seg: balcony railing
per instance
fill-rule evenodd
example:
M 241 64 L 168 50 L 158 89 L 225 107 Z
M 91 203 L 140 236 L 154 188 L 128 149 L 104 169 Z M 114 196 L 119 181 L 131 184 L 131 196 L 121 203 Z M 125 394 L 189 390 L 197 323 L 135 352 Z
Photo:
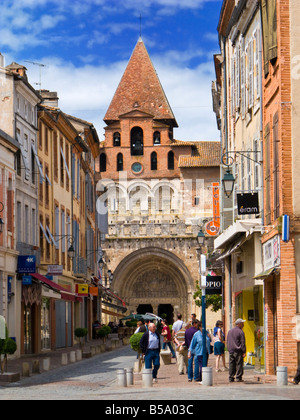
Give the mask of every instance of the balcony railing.
M 79 277 L 83 277 L 87 275 L 87 260 L 81 257 L 75 257 L 73 260 L 73 270 L 74 276 Z

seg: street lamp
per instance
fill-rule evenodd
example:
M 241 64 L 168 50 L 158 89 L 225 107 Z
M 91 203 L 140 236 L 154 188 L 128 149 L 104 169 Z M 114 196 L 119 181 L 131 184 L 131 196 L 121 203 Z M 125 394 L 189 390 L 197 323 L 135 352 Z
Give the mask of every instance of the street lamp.
M 232 194 L 234 187 L 235 179 L 233 175 L 228 168 L 227 171 L 222 181 L 225 194 L 228 197 L 226 198 L 230 198 Z
M 200 231 L 198 233 L 197 239 L 199 246 L 203 246 L 205 241 L 205 235 L 202 230 L 201 228 Z
M 75 258 L 75 250 L 72 244 L 71 244 L 68 250 L 68 257 L 71 259 Z
M 206 255 L 202 254 L 202 247 L 205 242 L 205 236 L 201 228 L 197 237 L 198 243 L 200 247 L 197 251 L 199 262 L 199 272 L 201 280 L 199 285 L 202 291 L 202 299 L 201 297 L 202 303 L 202 338 L 203 354 L 202 352 L 203 360 L 203 367 L 207 367 L 207 358 L 206 339 L 207 335 L 206 330 Z

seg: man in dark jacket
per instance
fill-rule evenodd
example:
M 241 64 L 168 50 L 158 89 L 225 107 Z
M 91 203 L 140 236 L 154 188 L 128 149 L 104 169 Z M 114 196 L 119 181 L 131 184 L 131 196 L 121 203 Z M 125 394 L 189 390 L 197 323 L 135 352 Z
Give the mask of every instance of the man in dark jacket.
M 229 366 L 229 382 L 234 382 L 235 374 L 237 382 L 243 382 L 243 370 L 244 358 L 246 354 L 245 335 L 243 331 L 245 320 L 237 319 L 236 323 L 236 327 L 232 329 L 228 332 L 227 341 L 227 347 L 230 355 Z
M 145 359 L 145 369 L 152 369 L 152 363 L 153 365 L 153 370 L 152 374 L 153 378 L 153 382 L 157 382 L 157 375 L 160 365 L 160 352 L 161 346 L 160 339 L 160 335 L 157 333 L 155 324 L 151 323 L 149 326 L 149 331 L 145 332 L 141 339 L 140 343 L 140 347 L 143 355 Z

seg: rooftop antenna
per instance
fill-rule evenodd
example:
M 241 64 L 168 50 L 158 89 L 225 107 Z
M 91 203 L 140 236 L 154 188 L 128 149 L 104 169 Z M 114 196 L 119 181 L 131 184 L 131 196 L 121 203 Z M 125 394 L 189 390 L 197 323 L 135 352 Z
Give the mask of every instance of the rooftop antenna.
M 45 67 L 46 67 L 46 65 L 41 63 L 31 61 L 27 60 L 24 61 L 27 62 L 37 66 L 39 66 L 39 83 L 33 83 L 36 85 L 40 87 L 40 93 L 42 89 L 42 68 Z

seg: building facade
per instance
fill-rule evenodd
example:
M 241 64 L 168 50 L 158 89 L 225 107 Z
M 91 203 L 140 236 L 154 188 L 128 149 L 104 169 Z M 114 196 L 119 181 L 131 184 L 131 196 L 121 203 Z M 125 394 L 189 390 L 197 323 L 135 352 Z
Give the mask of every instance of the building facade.
M 277 366 L 288 366 L 290 374 L 294 373 L 299 363 L 299 302 L 298 298 L 299 286 L 299 226 L 298 221 L 299 211 L 297 167 L 299 166 L 299 149 L 297 139 L 297 128 L 299 124 L 298 107 L 298 79 L 295 70 L 295 61 L 299 55 L 299 49 L 297 45 L 299 6 L 299 2 L 289 1 L 274 1 L 270 2 L 262 1 L 264 72 L 263 78 L 264 112 L 263 111 L 265 162 L 264 172 L 265 188 L 265 224 L 267 228 L 262 238 L 265 275 L 266 310 L 268 321 L 267 357 L 266 361 L 269 371 L 274 372 Z M 287 217 L 290 221 L 289 226 L 285 224 Z
M 0 187 L 0 277 L 0 313 L 6 320 L 9 333 L 11 337 L 17 337 L 17 326 L 15 322 L 15 317 L 18 312 L 18 308 L 16 303 L 18 300 L 18 294 L 20 291 L 16 286 L 16 267 L 18 254 L 17 250 L 15 230 L 16 230 L 15 207 L 16 182 L 15 161 L 17 153 L 20 150 L 17 141 L 0 130 L 0 174 L 1 178 Z
M 200 226 L 211 223 L 211 232 L 215 227 L 213 221 L 213 183 L 219 180 L 220 146 L 218 142 L 185 142 L 174 139 L 174 130 L 177 126 L 177 122 L 157 75 L 142 39 L 139 39 L 120 83 L 105 116 L 105 141 L 100 148 L 97 190 L 100 196 L 98 200 L 98 212 L 107 213 L 107 234 L 102 246 L 107 265 L 114 274 L 112 290 L 126 301 L 129 312 L 166 314 L 170 323 L 174 318 L 174 314 L 181 312 L 185 319 L 189 319 L 191 313 L 197 311 L 193 296 L 199 276 L 199 269 L 197 255 L 197 236 Z
M 236 183 L 230 199 L 222 198 L 222 233 L 215 243 L 216 249 L 222 250 L 225 267 L 227 328 L 231 327 L 238 316 L 247 320 L 245 326 L 248 356 L 247 361 L 267 373 L 276 374 L 276 366 L 288 366 L 290 374 L 295 372 L 299 361 L 298 308 L 298 242 L 299 230 L 297 222 L 297 177 L 298 157 L 296 137 L 298 123 L 297 112 L 297 71 L 297 24 L 298 2 L 280 1 L 224 1 L 218 26 L 221 54 L 215 56 L 217 79 L 213 86 L 215 108 L 223 144 L 223 168 L 221 179 L 225 179 L 224 174 L 229 168 Z M 257 194 L 258 201 L 242 207 L 238 199 L 239 193 Z M 250 216 L 242 216 L 245 211 L 254 213 Z M 260 212 L 255 212 L 258 204 Z
M 260 239 L 262 233 L 263 205 L 263 188 L 262 165 L 263 158 L 262 131 L 262 55 L 261 47 L 262 29 L 259 1 L 243 1 L 235 3 L 228 1 L 223 3 L 218 27 L 221 53 L 215 56 L 216 73 L 217 79 L 214 95 L 220 94 L 222 106 L 216 108 L 221 117 L 222 161 L 221 180 L 230 172 L 234 179 L 234 188 L 229 198 L 223 191 L 222 210 L 222 233 L 215 241 L 215 249 L 224 251 L 219 259 L 224 261 L 225 279 L 226 330 L 230 329 L 234 324 L 234 319 L 241 318 L 246 320 L 244 329 L 247 342 L 247 362 L 255 365 L 258 370 L 264 370 L 265 359 L 264 350 L 264 300 L 263 282 L 255 277 L 262 272 L 262 247 Z M 255 205 L 251 204 L 255 198 Z

